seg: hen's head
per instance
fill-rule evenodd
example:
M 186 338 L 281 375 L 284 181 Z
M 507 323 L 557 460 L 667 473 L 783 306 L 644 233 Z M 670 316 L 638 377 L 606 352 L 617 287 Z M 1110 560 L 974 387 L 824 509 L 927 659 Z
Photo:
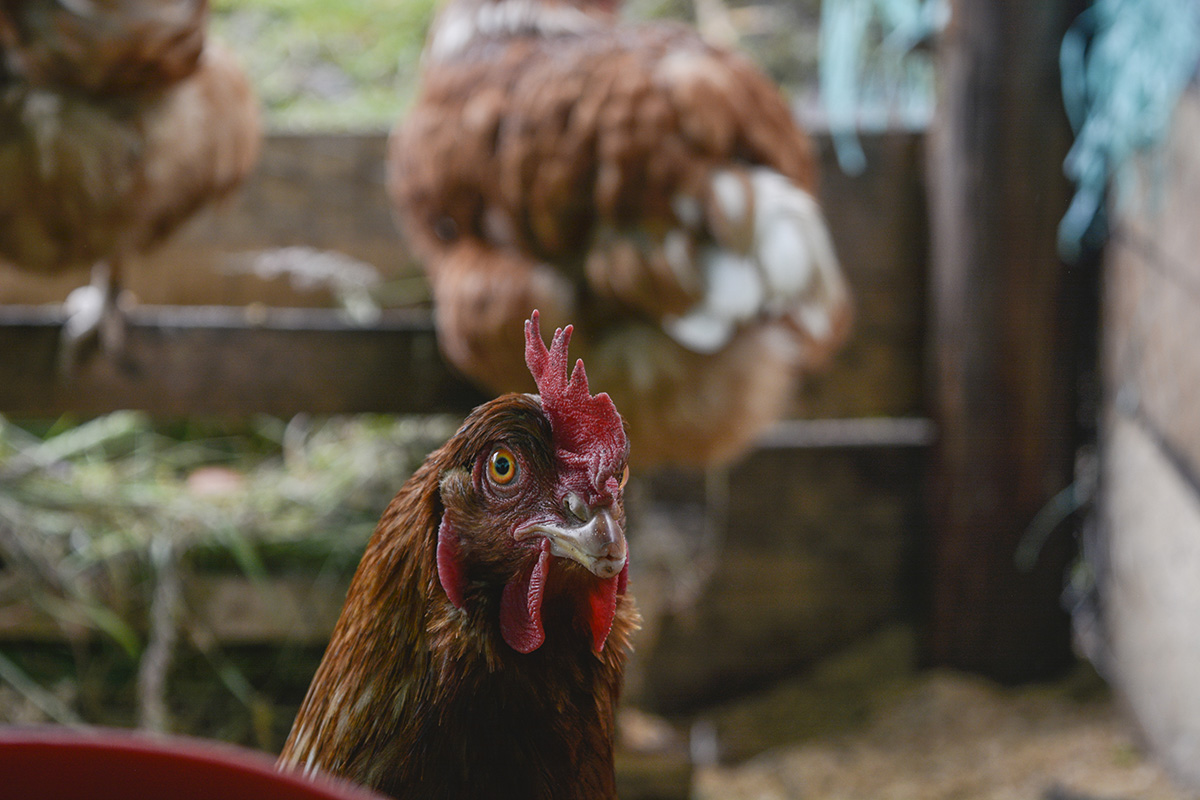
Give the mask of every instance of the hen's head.
M 439 485 L 444 512 L 438 532 L 437 565 L 439 580 L 452 604 L 470 614 L 499 600 L 499 629 L 507 645 L 524 654 L 539 648 L 546 638 L 543 616 L 551 612 L 590 634 L 593 651 L 601 651 L 611 628 L 619 596 L 624 593 L 627 573 L 627 549 L 624 531 L 623 487 L 627 474 L 628 444 L 621 418 L 607 394 L 590 395 L 582 360 L 568 376 L 567 350 L 572 328 L 557 330 L 549 351 L 542 342 L 536 310 L 526 326 L 526 361 L 538 385 L 539 395 L 506 395 L 479 407 L 469 416 L 453 441 L 453 467 L 444 472 Z

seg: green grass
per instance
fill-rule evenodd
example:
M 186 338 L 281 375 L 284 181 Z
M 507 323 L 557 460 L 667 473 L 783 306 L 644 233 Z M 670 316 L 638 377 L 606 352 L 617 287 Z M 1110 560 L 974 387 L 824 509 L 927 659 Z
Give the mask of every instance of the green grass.
M 452 434 L 458 421 L 447 417 L 396 417 L 376 415 L 318 418 L 300 415 L 287 422 L 265 416 L 239 423 L 195 421 L 156 424 L 139 412 L 118 412 L 80 423 L 64 420 L 19 425 L 0 418 L 0 616 L 38 609 L 62 626 L 88 628 L 100 634 L 73 646 L 7 640 L 0 648 L 0 722 L 84 719 L 90 723 L 128 725 L 135 721 L 137 667 L 153 634 L 148 622 L 164 570 L 155 554 L 173 550 L 180 558 L 172 571 L 184 585 L 192 575 L 208 571 L 235 571 L 254 579 L 284 572 L 310 576 L 313 580 L 348 579 L 384 507 L 425 456 Z M 167 697 L 173 731 L 226 738 L 269 749 L 279 747 L 319 652 L 290 645 L 262 647 L 244 658 L 205 635 L 197 614 L 184 603 L 171 623 L 179 634 Z M 286 666 L 297 657 L 305 666 L 298 675 Z
M 0 418 L 0 563 L 14 568 L 24 591 L 0 599 L 0 606 L 33 602 L 63 621 L 98 628 L 135 656 L 141 645 L 130 631 L 138 627 L 151 549 L 156 540 L 168 540 L 197 564 L 231 567 L 254 577 L 268 569 L 308 568 L 333 562 L 351 569 L 386 504 L 420 462 L 453 431 L 453 419 L 361 415 L 316 420 L 301 415 L 288 423 L 265 417 L 225 431 L 216 425 L 154 425 L 144 414 L 118 412 L 75 426 L 19 426 Z M 114 599 L 142 598 L 127 607 Z
M 437 0 L 356 0 L 352 2 L 329 2 L 325 0 L 214 0 L 211 30 L 238 53 L 259 93 L 271 126 L 277 129 L 387 129 L 411 100 L 421 48 Z
M 289 131 L 336 130 L 387 131 L 411 104 L 416 84 L 420 52 L 439 0 L 357 0 L 348 3 L 325 0 L 213 0 L 211 30 L 237 52 L 260 96 L 271 129 Z M 735 18 L 746 23 L 740 44 L 776 79 L 794 89 L 815 82 L 816 36 L 816 0 L 726 0 L 733 11 L 745 6 L 759 13 Z M 623 16 L 635 20 L 668 18 L 690 19 L 693 13 L 692 0 L 625 0 Z

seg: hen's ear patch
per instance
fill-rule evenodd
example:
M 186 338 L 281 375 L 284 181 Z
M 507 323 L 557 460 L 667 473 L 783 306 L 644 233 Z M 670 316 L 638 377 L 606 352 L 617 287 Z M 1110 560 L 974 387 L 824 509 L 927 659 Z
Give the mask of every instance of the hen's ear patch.
M 463 610 L 466 579 L 460 557 L 460 546 L 458 534 L 444 517 L 438 530 L 436 557 L 439 581 L 448 598 L 455 607 Z

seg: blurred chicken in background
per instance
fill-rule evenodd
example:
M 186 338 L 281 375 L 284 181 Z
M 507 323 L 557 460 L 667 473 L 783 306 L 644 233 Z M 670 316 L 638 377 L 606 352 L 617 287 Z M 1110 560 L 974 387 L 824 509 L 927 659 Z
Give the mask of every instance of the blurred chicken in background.
M 205 204 L 233 190 L 254 166 L 260 142 L 259 108 L 250 86 L 231 53 L 206 38 L 208 0 L 0 0 L 0 187 L 0 257 L 27 271 L 46 273 L 91 265 L 93 283 L 69 296 L 60 361 L 69 370 L 81 344 L 97 332 L 106 351 L 119 351 L 124 331 L 120 309 L 122 270 L 128 261 L 159 243 Z
M 453 0 L 441 11 L 427 41 L 416 107 L 394 130 L 389 153 L 389 189 L 406 232 L 423 261 L 433 287 L 440 345 L 456 366 L 494 391 L 529 390 L 518 325 L 536 306 L 551 327 L 576 321 L 576 342 L 597 384 L 605 386 L 628 420 L 635 465 L 675 464 L 696 467 L 725 463 L 745 451 L 787 408 L 801 371 L 823 364 L 848 334 L 850 297 L 814 194 L 815 168 L 811 145 L 777 88 L 743 56 L 706 44 L 692 29 L 676 24 L 622 25 L 615 20 L 615 1 Z

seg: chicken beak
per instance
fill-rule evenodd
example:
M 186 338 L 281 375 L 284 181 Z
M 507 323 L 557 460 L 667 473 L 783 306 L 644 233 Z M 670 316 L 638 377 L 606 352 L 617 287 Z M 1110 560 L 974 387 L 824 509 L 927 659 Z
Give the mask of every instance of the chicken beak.
M 627 547 L 623 527 L 613 516 L 609 507 L 567 515 L 572 518 L 570 522 L 563 524 L 541 522 L 516 531 L 516 539 L 521 540 L 537 534 L 549 540 L 552 555 L 570 559 L 582 565 L 599 578 L 610 579 L 620 574 L 627 560 Z

